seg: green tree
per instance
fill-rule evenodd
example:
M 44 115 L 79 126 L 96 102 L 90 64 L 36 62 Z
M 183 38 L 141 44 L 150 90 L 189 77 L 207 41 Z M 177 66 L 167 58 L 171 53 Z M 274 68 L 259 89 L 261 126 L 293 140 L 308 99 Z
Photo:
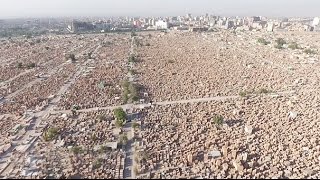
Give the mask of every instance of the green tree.
M 242 91 L 238 94 L 242 97 L 246 97 L 248 93 L 246 91 Z
M 78 146 L 75 146 L 71 148 L 71 151 L 75 154 L 79 154 L 83 152 L 83 151 L 82 147 Z
M 101 153 L 101 154 L 106 152 L 108 150 L 107 146 L 102 145 L 101 147 L 100 145 L 99 153 Z
M 259 90 L 258 93 L 261 94 L 266 94 L 270 92 L 271 91 L 266 90 L 268 89 L 263 88 Z
M 129 97 L 128 93 L 129 95 L 128 90 L 126 90 L 122 95 L 122 100 L 125 105 L 127 103 L 129 99 Z
M 286 42 L 283 38 L 279 38 L 275 41 L 276 43 L 276 45 L 274 47 L 278 49 L 282 49 L 284 44 L 286 44 Z
M 136 57 L 134 55 L 130 55 L 129 58 L 129 60 L 127 61 L 132 62 L 136 62 Z
M 282 45 L 286 44 L 286 41 L 282 38 L 277 38 L 276 43 L 279 45 L 284 46 Z
M 116 119 L 115 124 L 116 127 L 118 128 L 122 128 L 124 125 L 125 121 L 123 120 Z
M 36 64 L 35 63 L 31 63 L 27 65 L 28 68 L 32 68 L 36 67 Z
M 222 125 L 224 121 L 223 117 L 221 115 L 217 115 L 213 117 L 213 123 L 217 125 Z
M 123 90 L 122 95 L 122 99 L 123 103 L 127 103 L 129 99 L 129 95 L 130 91 L 129 90 L 129 86 L 130 84 L 128 80 L 124 80 L 122 83 Z
M 282 49 L 284 47 L 282 45 L 278 44 L 277 43 L 274 47 L 278 49 Z
M 22 68 L 23 66 L 23 65 L 20 61 L 17 65 L 18 68 Z
M 131 37 L 133 37 L 137 36 L 137 35 L 133 30 L 131 33 Z
M 136 122 L 133 122 L 132 124 L 132 128 L 135 129 L 136 129 L 140 127 L 140 124 Z
M 304 53 L 309 54 L 315 54 L 317 53 L 313 50 L 309 49 L 305 49 L 304 52 Z
M 45 141 L 50 141 L 54 139 L 58 134 L 58 129 L 56 128 L 49 128 L 43 135 Z
M 97 136 L 95 134 L 91 135 L 92 142 L 93 141 L 94 141 L 98 140 Z
M 114 114 L 114 115 L 117 120 L 120 120 L 125 121 L 127 117 L 126 112 L 120 107 L 113 110 Z
M 104 159 L 99 158 L 98 159 L 94 161 L 93 166 L 94 169 L 100 168 L 102 164 L 103 160 Z
M 127 144 L 128 140 L 127 134 L 125 133 L 121 135 L 120 134 L 119 141 L 120 139 L 120 144 L 125 145 Z
M 294 50 L 296 49 L 300 49 L 299 45 L 295 42 L 292 43 L 287 47 Z
M 122 87 L 124 88 L 128 88 L 130 83 L 129 82 L 127 79 L 123 81 L 122 82 Z
M 271 43 L 267 41 L 263 38 L 260 38 L 256 41 L 259 43 L 265 45 L 269 44 Z
M 74 105 L 73 104 L 72 109 L 77 110 L 81 109 L 80 108 L 78 105 Z
M 139 99 L 138 94 L 137 86 L 135 84 L 131 83 L 130 83 L 128 88 L 131 96 L 131 98 L 133 101 L 137 101 Z
M 98 114 L 98 119 L 101 121 L 105 121 L 106 120 L 106 116 L 102 114 L 100 114 L 99 116 Z
M 138 101 L 139 99 L 140 98 L 136 95 L 132 95 L 134 96 L 131 96 L 131 100 L 134 102 Z

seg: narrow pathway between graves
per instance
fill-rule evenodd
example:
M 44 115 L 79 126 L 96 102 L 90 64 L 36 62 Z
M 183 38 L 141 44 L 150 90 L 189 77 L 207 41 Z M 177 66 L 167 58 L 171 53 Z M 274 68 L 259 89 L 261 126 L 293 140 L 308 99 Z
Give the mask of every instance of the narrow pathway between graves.
M 40 78 L 38 78 L 36 79 L 21 87 L 21 88 L 14 92 L 8 95 L 2 99 L 0 99 L 0 104 L 5 102 L 6 100 L 14 98 L 15 96 L 23 91 L 28 88 L 42 81 L 44 79 Z M 1 83 L 0 86 L 4 85 L 25 74 L 34 71 L 33 68 L 32 70 L 28 70 L 6 81 Z M 60 68 L 67 64 L 67 62 L 65 62 L 61 64 L 50 70 L 47 74 L 50 76 L 57 72 Z M 79 56 L 85 52 L 86 50 L 82 52 L 80 52 L 75 56 Z M 74 47 L 71 52 L 76 50 Z
M 0 87 L 4 86 L 4 85 L 8 84 L 18 78 L 33 71 L 35 71 L 35 69 L 31 69 L 27 70 L 9 79 L 0 83 Z
M 60 99 L 62 94 L 64 94 L 67 90 L 75 81 L 84 70 L 87 62 L 85 61 L 84 63 L 80 65 L 75 73 L 69 77 L 69 81 L 61 87 L 55 98 L 50 101 L 48 106 L 41 111 L 37 112 L 32 115 L 36 117 L 34 123 L 33 121 L 34 126 L 23 134 L 21 138 L 17 141 L 12 144 L 12 148 L 7 152 L 6 152 L 5 156 L 0 156 L 0 159 L 7 162 L 7 166 L 3 169 L 0 171 L 0 175 L 5 176 L 10 174 L 14 169 L 23 159 L 23 155 L 29 153 L 33 147 L 34 144 L 42 133 L 37 133 L 36 130 L 43 131 L 36 128 L 41 124 L 43 118 L 48 112 L 52 111 L 55 105 Z M 15 151 L 17 147 L 24 144 L 25 141 L 30 138 L 31 138 L 33 139 L 29 146 L 19 155 L 17 156 L 13 156 L 13 152 Z M 17 157 L 13 160 L 12 161 L 12 157 Z
M 135 179 L 135 176 L 133 168 L 135 167 L 134 164 L 134 157 L 133 159 L 134 151 L 134 136 L 133 132 L 132 123 L 130 122 L 131 123 L 126 123 L 126 124 L 123 130 L 127 134 L 128 140 L 128 141 L 125 147 L 126 156 L 124 164 L 124 168 L 123 177 L 126 179 Z
M 125 159 L 124 166 L 124 170 L 123 174 L 125 179 L 135 179 L 134 166 L 135 168 L 134 163 L 133 156 L 135 152 L 135 150 L 133 146 L 134 144 L 134 136 L 131 119 L 127 119 L 129 120 L 129 123 L 126 123 L 125 126 L 124 131 L 127 135 L 128 139 L 128 141 L 125 147 L 126 156 Z M 129 52 L 129 54 L 130 56 L 134 54 L 134 45 L 135 37 L 132 37 L 131 40 L 131 46 Z M 128 104 L 124 106 L 128 107 L 122 109 L 128 109 L 133 107 Z M 130 65 L 130 69 L 134 68 L 133 67 L 133 63 L 131 61 Z M 129 81 L 131 81 L 133 80 L 131 76 L 129 76 Z
M 234 48 L 239 51 L 245 54 L 250 58 L 252 58 L 261 62 L 265 63 L 270 64 L 270 65 L 283 70 L 283 71 L 290 72 L 291 74 L 292 70 L 291 72 L 290 68 L 282 66 L 276 63 L 261 57 L 262 56 L 258 57 L 257 56 L 256 58 L 257 54 L 247 51 L 249 50 L 243 49 L 235 46 L 232 48 Z M 213 42 L 216 43 L 220 43 L 221 45 L 221 41 L 219 42 L 213 41 L 208 39 L 208 37 L 206 35 L 202 34 L 203 38 L 203 40 L 204 40 L 211 43 Z

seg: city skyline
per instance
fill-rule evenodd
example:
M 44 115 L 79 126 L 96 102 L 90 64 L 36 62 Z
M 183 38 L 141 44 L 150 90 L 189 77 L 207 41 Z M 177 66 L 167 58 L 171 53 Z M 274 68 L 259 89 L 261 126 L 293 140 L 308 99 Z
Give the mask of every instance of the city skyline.
M 69 0 L 65 1 L 61 0 L 28 0 L 27 2 L 20 0 L 4 0 L 0 9 L 0 18 L 20 18 L 24 17 L 28 18 L 51 17 L 90 16 L 171 16 L 182 15 L 187 13 L 191 13 L 197 15 L 206 13 L 213 14 L 231 16 L 251 16 L 255 15 L 259 16 L 280 17 L 288 16 L 289 17 L 310 17 L 317 16 L 317 8 L 320 4 L 320 2 L 315 0 L 299 0 L 295 1 L 283 0 L 271 0 L 267 1 L 259 0 L 242 0 L 238 1 L 232 0 L 226 0 L 222 1 L 214 0 L 200 0 L 196 1 L 186 0 L 188 1 L 176 0 L 172 1 L 166 0 L 153 0 L 152 2 L 145 0 L 133 0 L 135 1 L 123 0 L 114 1 L 108 0 Z

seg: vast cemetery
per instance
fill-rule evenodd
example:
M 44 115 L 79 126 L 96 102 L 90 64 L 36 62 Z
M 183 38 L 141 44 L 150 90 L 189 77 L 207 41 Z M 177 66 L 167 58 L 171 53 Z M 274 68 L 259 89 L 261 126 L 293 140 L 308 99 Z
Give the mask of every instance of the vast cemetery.
M 309 32 L 249 32 L 220 30 L 216 32 L 184 32 L 180 31 L 160 32 L 116 33 L 73 35 L 49 35 L 29 38 L 23 37 L 0 40 L 0 122 L 1 126 L 0 157 L 0 177 L 41 178 L 203 178 L 319 178 L 320 145 L 319 140 L 320 116 L 319 97 L 319 36 Z

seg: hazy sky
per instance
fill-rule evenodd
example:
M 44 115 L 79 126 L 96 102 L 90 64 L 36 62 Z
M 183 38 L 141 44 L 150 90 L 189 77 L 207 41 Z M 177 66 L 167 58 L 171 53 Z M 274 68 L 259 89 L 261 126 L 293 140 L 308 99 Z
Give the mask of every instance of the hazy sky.
M 146 16 L 169 15 L 183 15 L 189 12 L 195 14 L 211 13 L 221 15 L 251 15 L 274 16 L 320 16 L 320 0 L 0 0 L 0 18 L 31 17 L 52 17 L 75 16 L 114 16 L 123 15 Z

